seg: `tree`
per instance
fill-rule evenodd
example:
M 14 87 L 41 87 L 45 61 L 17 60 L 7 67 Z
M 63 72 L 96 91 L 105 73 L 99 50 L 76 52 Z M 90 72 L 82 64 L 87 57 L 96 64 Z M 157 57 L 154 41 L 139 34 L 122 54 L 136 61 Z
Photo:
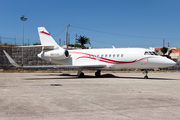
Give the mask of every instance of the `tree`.
M 169 48 L 164 47 L 160 49 L 163 54 L 163 56 L 167 53 L 168 49 Z
M 172 51 L 172 50 L 169 50 L 167 57 L 171 59 L 170 53 L 171 55 Z
M 169 57 L 172 52 L 172 50 L 170 50 L 168 54 Z
M 84 46 L 84 44 L 90 44 L 91 45 L 89 38 L 88 38 L 84 36 L 82 36 L 80 35 L 76 40 L 77 43 L 79 43 Z
M 171 59 L 170 53 L 171 55 L 172 51 L 173 50 L 170 50 L 168 51 L 168 48 L 164 47 L 160 49 L 163 54 L 163 56 L 166 56 L 166 57 Z M 166 55 L 165 55 L 167 52 L 169 53 Z
M 32 45 L 40 45 L 42 44 L 37 42 Z
M 89 48 L 82 45 L 78 44 L 74 45 L 75 44 L 71 44 L 68 46 L 75 47 L 84 49 L 88 49 Z

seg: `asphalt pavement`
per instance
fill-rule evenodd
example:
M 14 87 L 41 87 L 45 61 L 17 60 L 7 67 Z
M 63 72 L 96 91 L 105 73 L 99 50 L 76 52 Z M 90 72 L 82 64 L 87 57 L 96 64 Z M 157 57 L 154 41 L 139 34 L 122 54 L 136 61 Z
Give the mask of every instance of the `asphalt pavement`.
M 138 73 L 104 73 L 101 77 L 97 78 L 91 73 L 86 73 L 85 78 L 78 78 L 75 73 L 66 74 L 60 73 L 0 73 L 0 119 L 3 120 L 74 120 L 180 120 L 180 72 L 164 72 L 162 73 L 149 73 L 149 79 L 143 79 L 144 74 Z

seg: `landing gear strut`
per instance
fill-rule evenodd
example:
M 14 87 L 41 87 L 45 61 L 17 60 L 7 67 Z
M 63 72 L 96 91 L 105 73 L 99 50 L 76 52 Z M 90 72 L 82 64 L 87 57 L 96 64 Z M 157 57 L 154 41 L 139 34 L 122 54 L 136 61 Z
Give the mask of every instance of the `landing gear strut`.
M 95 72 L 95 76 L 98 77 L 102 76 L 101 75 L 101 70 L 97 70 L 97 72 Z
M 77 74 L 79 78 L 83 78 L 84 77 L 84 73 L 82 72 L 83 68 L 79 68 L 78 71 L 78 73 Z
M 148 79 L 148 70 L 144 70 L 143 74 L 145 74 L 144 79 Z

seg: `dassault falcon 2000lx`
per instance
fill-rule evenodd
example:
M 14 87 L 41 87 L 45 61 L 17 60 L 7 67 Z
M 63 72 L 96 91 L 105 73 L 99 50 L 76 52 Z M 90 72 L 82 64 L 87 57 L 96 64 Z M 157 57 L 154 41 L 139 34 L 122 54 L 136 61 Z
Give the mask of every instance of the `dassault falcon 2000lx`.
M 145 70 L 146 75 L 143 77 L 146 79 L 148 78 L 147 73 L 148 73 L 147 69 L 154 69 L 172 66 L 176 64 L 175 62 L 165 57 L 160 56 L 156 53 L 153 51 L 149 49 L 139 48 L 117 48 L 97 49 L 93 49 L 71 50 L 67 50 L 60 47 L 55 41 L 44 27 L 38 27 L 38 31 L 40 39 L 41 45 L 25 46 L 23 47 L 42 47 L 42 52 L 37 55 L 40 58 L 44 60 L 49 61 L 58 65 L 44 66 L 20 66 L 4 51 L 5 54 L 8 59 L 13 66 L 24 68 L 60 68 L 65 67 L 74 68 L 78 68 L 78 72 L 77 73 L 78 77 L 84 77 L 83 69 L 88 69 L 97 70 L 97 72 L 95 72 L 95 76 L 99 77 L 101 74 L 101 70 L 120 69 L 141 69 Z

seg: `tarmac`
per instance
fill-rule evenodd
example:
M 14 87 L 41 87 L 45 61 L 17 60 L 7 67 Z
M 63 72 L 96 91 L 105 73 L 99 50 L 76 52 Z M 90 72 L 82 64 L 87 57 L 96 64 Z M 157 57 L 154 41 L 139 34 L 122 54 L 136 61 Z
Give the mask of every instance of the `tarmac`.
M 169 72 L 162 72 L 160 73 L 149 73 L 149 79 L 143 79 L 144 74 L 138 73 L 105 73 L 99 78 L 94 77 L 94 73 L 86 73 L 84 78 L 78 78 L 75 73 L 66 74 L 60 73 L 0 73 L 0 119 L 3 120 L 180 120 L 180 73 L 176 72 L 171 73 Z

